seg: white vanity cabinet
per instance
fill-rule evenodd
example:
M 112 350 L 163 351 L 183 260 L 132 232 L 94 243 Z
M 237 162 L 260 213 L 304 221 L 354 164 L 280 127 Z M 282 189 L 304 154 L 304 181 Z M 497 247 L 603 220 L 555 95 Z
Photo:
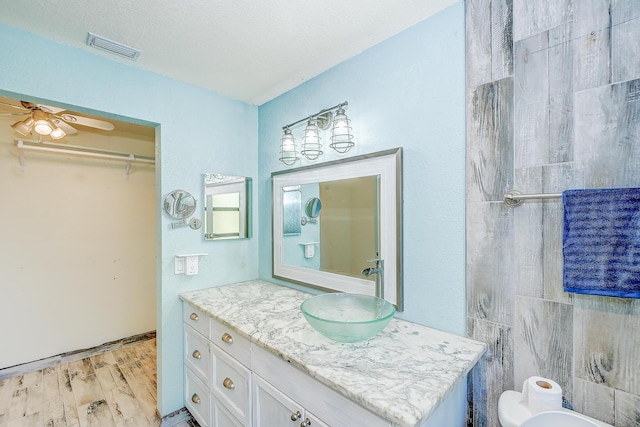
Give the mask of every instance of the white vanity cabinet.
M 185 405 L 202 427 L 328 427 L 345 425 L 375 427 L 387 427 L 389 423 L 312 378 L 275 355 L 248 340 L 190 305 L 184 304 L 184 327 Z

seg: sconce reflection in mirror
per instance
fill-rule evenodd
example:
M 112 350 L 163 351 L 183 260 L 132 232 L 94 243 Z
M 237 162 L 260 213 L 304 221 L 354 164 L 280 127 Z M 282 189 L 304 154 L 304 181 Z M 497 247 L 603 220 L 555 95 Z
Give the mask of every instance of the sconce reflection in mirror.
M 204 236 L 205 240 L 239 239 L 251 237 L 251 178 L 245 177 L 211 173 L 203 175 L 205 205 Z

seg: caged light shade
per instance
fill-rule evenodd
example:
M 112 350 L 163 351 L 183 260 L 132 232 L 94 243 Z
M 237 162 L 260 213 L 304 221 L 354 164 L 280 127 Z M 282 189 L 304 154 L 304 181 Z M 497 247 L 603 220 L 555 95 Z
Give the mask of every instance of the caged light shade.
M 296 149 L 296 144 L 294 136 L 289 128 L 285 128 L 283 137 L 281 139 L 280 157 L 279 160 L 288 166 L 293 165 L 298 159 L 299 161 L 298 153 Z
M 340 106 L 336 112 L 334 117 L 332 131 L 331 141 L 330 147 L 340 153 L 345 153 L 351 149 L 355 144 L 353 141 L 353 136 L 351 133 L 350 121 L 346 115 L 342 106 Z
M 315 118 L 311 117 L 308 121 L 307 125 L 304 132 L 302 150 L 302 154 L 309 160 L 316 160 L 319 156 L 323 154 L 321 140 L 318 127 Z

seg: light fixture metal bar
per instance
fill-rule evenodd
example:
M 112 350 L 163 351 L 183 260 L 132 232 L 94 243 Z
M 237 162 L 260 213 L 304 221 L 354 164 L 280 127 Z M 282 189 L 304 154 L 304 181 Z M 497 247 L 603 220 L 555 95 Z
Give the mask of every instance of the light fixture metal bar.
M 294 126 L 298 124 L 306 121 L 310 119 L 316 118 L 328 112 L 339 109 L 340 107 L 344 107 L 348 105 L 347 101 L 344 102 L 329 108 L 324 109 L 314 114 L 301 119 L 290 124 L 282 127 L 283 131 Z

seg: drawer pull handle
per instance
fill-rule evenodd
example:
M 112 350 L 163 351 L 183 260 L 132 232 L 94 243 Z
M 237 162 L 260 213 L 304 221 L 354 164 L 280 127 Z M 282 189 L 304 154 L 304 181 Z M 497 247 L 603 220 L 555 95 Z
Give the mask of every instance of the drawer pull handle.
M 305 420 L 300 423 L 300 427 L 306 427 L 311 426 L 311 422 L 308 417 Z
M 298 420 L 299 419 L 303 416 L 302 415 L 300 411 L 298 411 L 296 412 L 291 414 L 291 420 L 294 421 Z
M 224 333 L 221 338 L 222 341 L 228 344 L 232 344 L 233 342 L 233 337 L 228 333 Z
M 195 313 L 193 313 L 190 315 L 190 319 L 194 321 L 195 321 L 199 320 L 199 316 Z
M 224 379 L 223 384 L 224 387 L 231 390 L 235 388 L 235 385 L 231 379 L 227 377 L 227 378 Z
M 201 353 L 197 350 L 195 350 L 192 355 L 193 357 L 193 358 L 197 359 L 201 359 Z
M 193 403 L 198 404 L 200 403 L 200 397 L 196 394 L 194 393 L 191 399 Z

